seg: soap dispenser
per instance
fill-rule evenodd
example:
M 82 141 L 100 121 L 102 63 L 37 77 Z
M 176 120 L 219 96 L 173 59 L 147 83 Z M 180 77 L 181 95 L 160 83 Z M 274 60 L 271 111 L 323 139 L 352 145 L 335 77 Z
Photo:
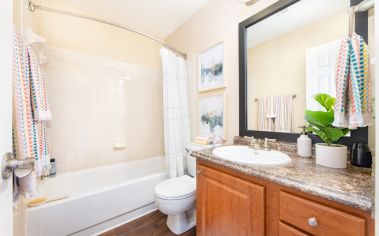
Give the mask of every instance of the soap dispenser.
M 297 140 L 297 154 L 302 157 L 311 157 L 312 155 L 312 141 L 307 134 L 306 130 L 305 132 L 306 127 L 305 126 L 300 128 L 303 128 L 303 131 L 300 136 Z

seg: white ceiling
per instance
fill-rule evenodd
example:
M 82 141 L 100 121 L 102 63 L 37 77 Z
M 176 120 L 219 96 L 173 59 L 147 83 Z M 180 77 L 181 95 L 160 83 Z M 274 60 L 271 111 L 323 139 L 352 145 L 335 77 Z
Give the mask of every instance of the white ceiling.
M 163 40 L 173 32 L 174 32 L 176 28 L 182 24 L 196 12 L 209 2 L 211 0 L 63 0 L 64 2 L 89 12 L 99 17 L 116 22 L 151 35 Z
M 350 2 L 349 0 L 303 0 L 264 20 L 252 26 L 247 29 L 247 43 L 248 48 L 253 47 L 269 40 L 296 29 L 341 11 L 345 9 L 347 14 Z

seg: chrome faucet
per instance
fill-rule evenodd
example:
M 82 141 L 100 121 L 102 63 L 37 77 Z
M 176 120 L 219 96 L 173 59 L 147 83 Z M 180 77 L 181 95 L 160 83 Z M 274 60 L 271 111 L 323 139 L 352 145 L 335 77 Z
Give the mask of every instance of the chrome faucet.
M 263 150 L 268 151 L 272 150 L 271 149 L 271 147 L 269 143 L 271 142 L 272 143 L 276 143 L 276 139 L 271 139 L 265 138 L 264 143 Z

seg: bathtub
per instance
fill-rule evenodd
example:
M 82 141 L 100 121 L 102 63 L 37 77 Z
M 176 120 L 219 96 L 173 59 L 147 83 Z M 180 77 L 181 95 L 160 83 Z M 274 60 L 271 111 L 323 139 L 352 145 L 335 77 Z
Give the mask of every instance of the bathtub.
M 39 196 L 54 197 L 68 195 L 68 198 L 36 207 L 26 209 L 26 227 L 28 236 L 39 236 L 94 235 L 120 225 L 149 212 L 156 209 L 154 203 L 154 186 L 165 179 L 164 164 L 163 156 L 150 158 L 102 167 L 68 173 L 60 175 L 42 182 L 39 191 Z

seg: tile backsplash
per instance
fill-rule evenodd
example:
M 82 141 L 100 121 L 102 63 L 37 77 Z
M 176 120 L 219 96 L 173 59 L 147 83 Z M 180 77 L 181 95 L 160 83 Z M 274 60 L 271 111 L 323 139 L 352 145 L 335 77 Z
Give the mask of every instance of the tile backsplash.
M 51 157 L 56 159 L 58 173 L 131 160 L 159 155 L 163 155 L 163 142 L 162 73 L 148 68 L 129 64 L 122 62 L 56 48 L 46 48 L 48 60 L 43 67 L 53 119 L 48 125 L 48 134 Z

